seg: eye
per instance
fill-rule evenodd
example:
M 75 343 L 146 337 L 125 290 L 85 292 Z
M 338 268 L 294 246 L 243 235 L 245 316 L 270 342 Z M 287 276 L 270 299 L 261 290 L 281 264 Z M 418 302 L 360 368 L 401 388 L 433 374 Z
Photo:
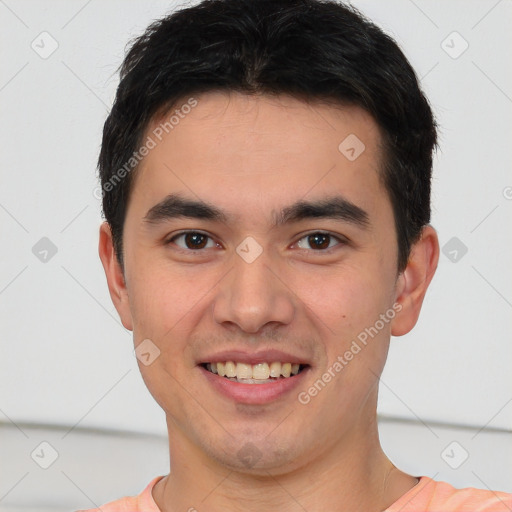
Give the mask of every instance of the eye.
M 342 239 L 328 233 L 320 232 L 314 232 L 316 233 L 311 233 L 301 238 L 297 243 L 298 247 L 301 249 L 310 249 L 305 245 L 308 244 L 314 251 L 320 251 L 330 249 L 345 242 Z M 335 241 L 339 243 L 331 243 Z
M 175 243 L 179 247 L 186 250 L 196 250 L 215 247 L 216 245 L 211 238 L 207 235 L 203 233 L 195 231 L 186 231 L 188 232 L 183 232 L 173 236 L 173 237 L 166 242 L 166 244 Z M 181 239 L 180 243 L 176 242 Z

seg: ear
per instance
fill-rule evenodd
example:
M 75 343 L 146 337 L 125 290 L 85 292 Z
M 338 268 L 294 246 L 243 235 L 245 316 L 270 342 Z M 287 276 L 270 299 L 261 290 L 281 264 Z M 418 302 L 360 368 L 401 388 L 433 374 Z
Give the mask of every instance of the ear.
M 409 332 L 415 325 L 418 319 L 425 294 L 436 270 L 439 257 L 439 244 L 436 230 L 428 224 L 423 229 L 419 240 L 412 246 L 407 266 L 399 276 L 397 281 L 395 301 L 401 306 L 391 324 L 391 335 L 400 336 Z
M 108 222 L 103 222 L 100 227 L 99 234 L 99 254 L 106 276 L 111 299 L 119 315 L 124 327 L 129 330 L 133 330 L 133 326 L 126 285 L 123 273 L 115 252 L 112 237 L 112 233 Z

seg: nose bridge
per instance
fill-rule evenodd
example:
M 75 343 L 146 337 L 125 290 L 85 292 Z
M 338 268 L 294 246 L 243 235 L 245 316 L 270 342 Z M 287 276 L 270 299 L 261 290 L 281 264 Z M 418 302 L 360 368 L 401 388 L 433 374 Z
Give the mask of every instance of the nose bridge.
M 233 259 L 233 268 L 222 284 L 222 292 L 217 298 L 214 309 L 215 320 L 219 323 L 228 322 L 236 324 L 244 331 L 253 333 L 259 331 L 265 324 L 272 323 L 288 324 L 292 320 L 294 313 L 294 307 L 291 293 L 275 274 L 279 275 L 278 264 L 273 259 L 271 254 L 260 246 L 256 246 L 253 239 L 239 245 Z

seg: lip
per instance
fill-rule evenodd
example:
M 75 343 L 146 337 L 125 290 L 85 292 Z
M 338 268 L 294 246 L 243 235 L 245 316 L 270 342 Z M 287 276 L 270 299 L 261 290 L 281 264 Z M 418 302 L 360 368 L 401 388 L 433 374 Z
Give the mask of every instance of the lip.
M 270 349 L 252 353 L 236 350 L 232 350 L 220 352 L 206 356 L 196 364 L 226 362 L 228 361 L 239 362 L 252 365 L 265 362 L 269 363 L 274 362 L 311 365 L 308 360 L 276 349 Z
M 197 366 L 214 389 L 221 394 L 239 403 L 254 405 L 263 405 L 275 401 L 288 395 L 295 389 L 299 387 L 311 368 L 309 365 L 296 375 L 276 380 L 271 380 L 267 383 L 259 384 L 249 384 L 234 382 L 211 372 L 202 366 Z M 286 359 L 285 362 L 291 362 Z

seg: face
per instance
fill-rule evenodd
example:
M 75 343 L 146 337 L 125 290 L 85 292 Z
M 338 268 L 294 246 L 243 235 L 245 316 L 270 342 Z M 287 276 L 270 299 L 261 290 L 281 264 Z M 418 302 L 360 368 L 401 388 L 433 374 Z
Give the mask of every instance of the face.
M 282 470 L 337 451 L 362 435 L 375 414 L 377 383 L 387 355 L 390 333 L 409 311 L 402 302 L 407 285 L 404 275 L 397 276 L 397 242 L 391 204 L 380 177 L 380 133 L 373 119 L 359 108 L 306 103 L 287 97 L 251 97 L 239 94 L 208 93 L 197 97 L 197 104 L 167 132 L 157 129 L 161 120 L 155 120 L 146 133 L 157 142 L 141 163 L 130 197 L 124 229 L 125 282 L 118 281 L 115 303 L 125 326 L 133 330 L 135 345 L 149 339 L 148 364 L 138 363 L 148 389 L 167 414 L 172 449 L 187 446 L 188 450 L 229 467 L 247 471 Z M 109 285 L 114 289 L 118 267 L 110 270 Z

